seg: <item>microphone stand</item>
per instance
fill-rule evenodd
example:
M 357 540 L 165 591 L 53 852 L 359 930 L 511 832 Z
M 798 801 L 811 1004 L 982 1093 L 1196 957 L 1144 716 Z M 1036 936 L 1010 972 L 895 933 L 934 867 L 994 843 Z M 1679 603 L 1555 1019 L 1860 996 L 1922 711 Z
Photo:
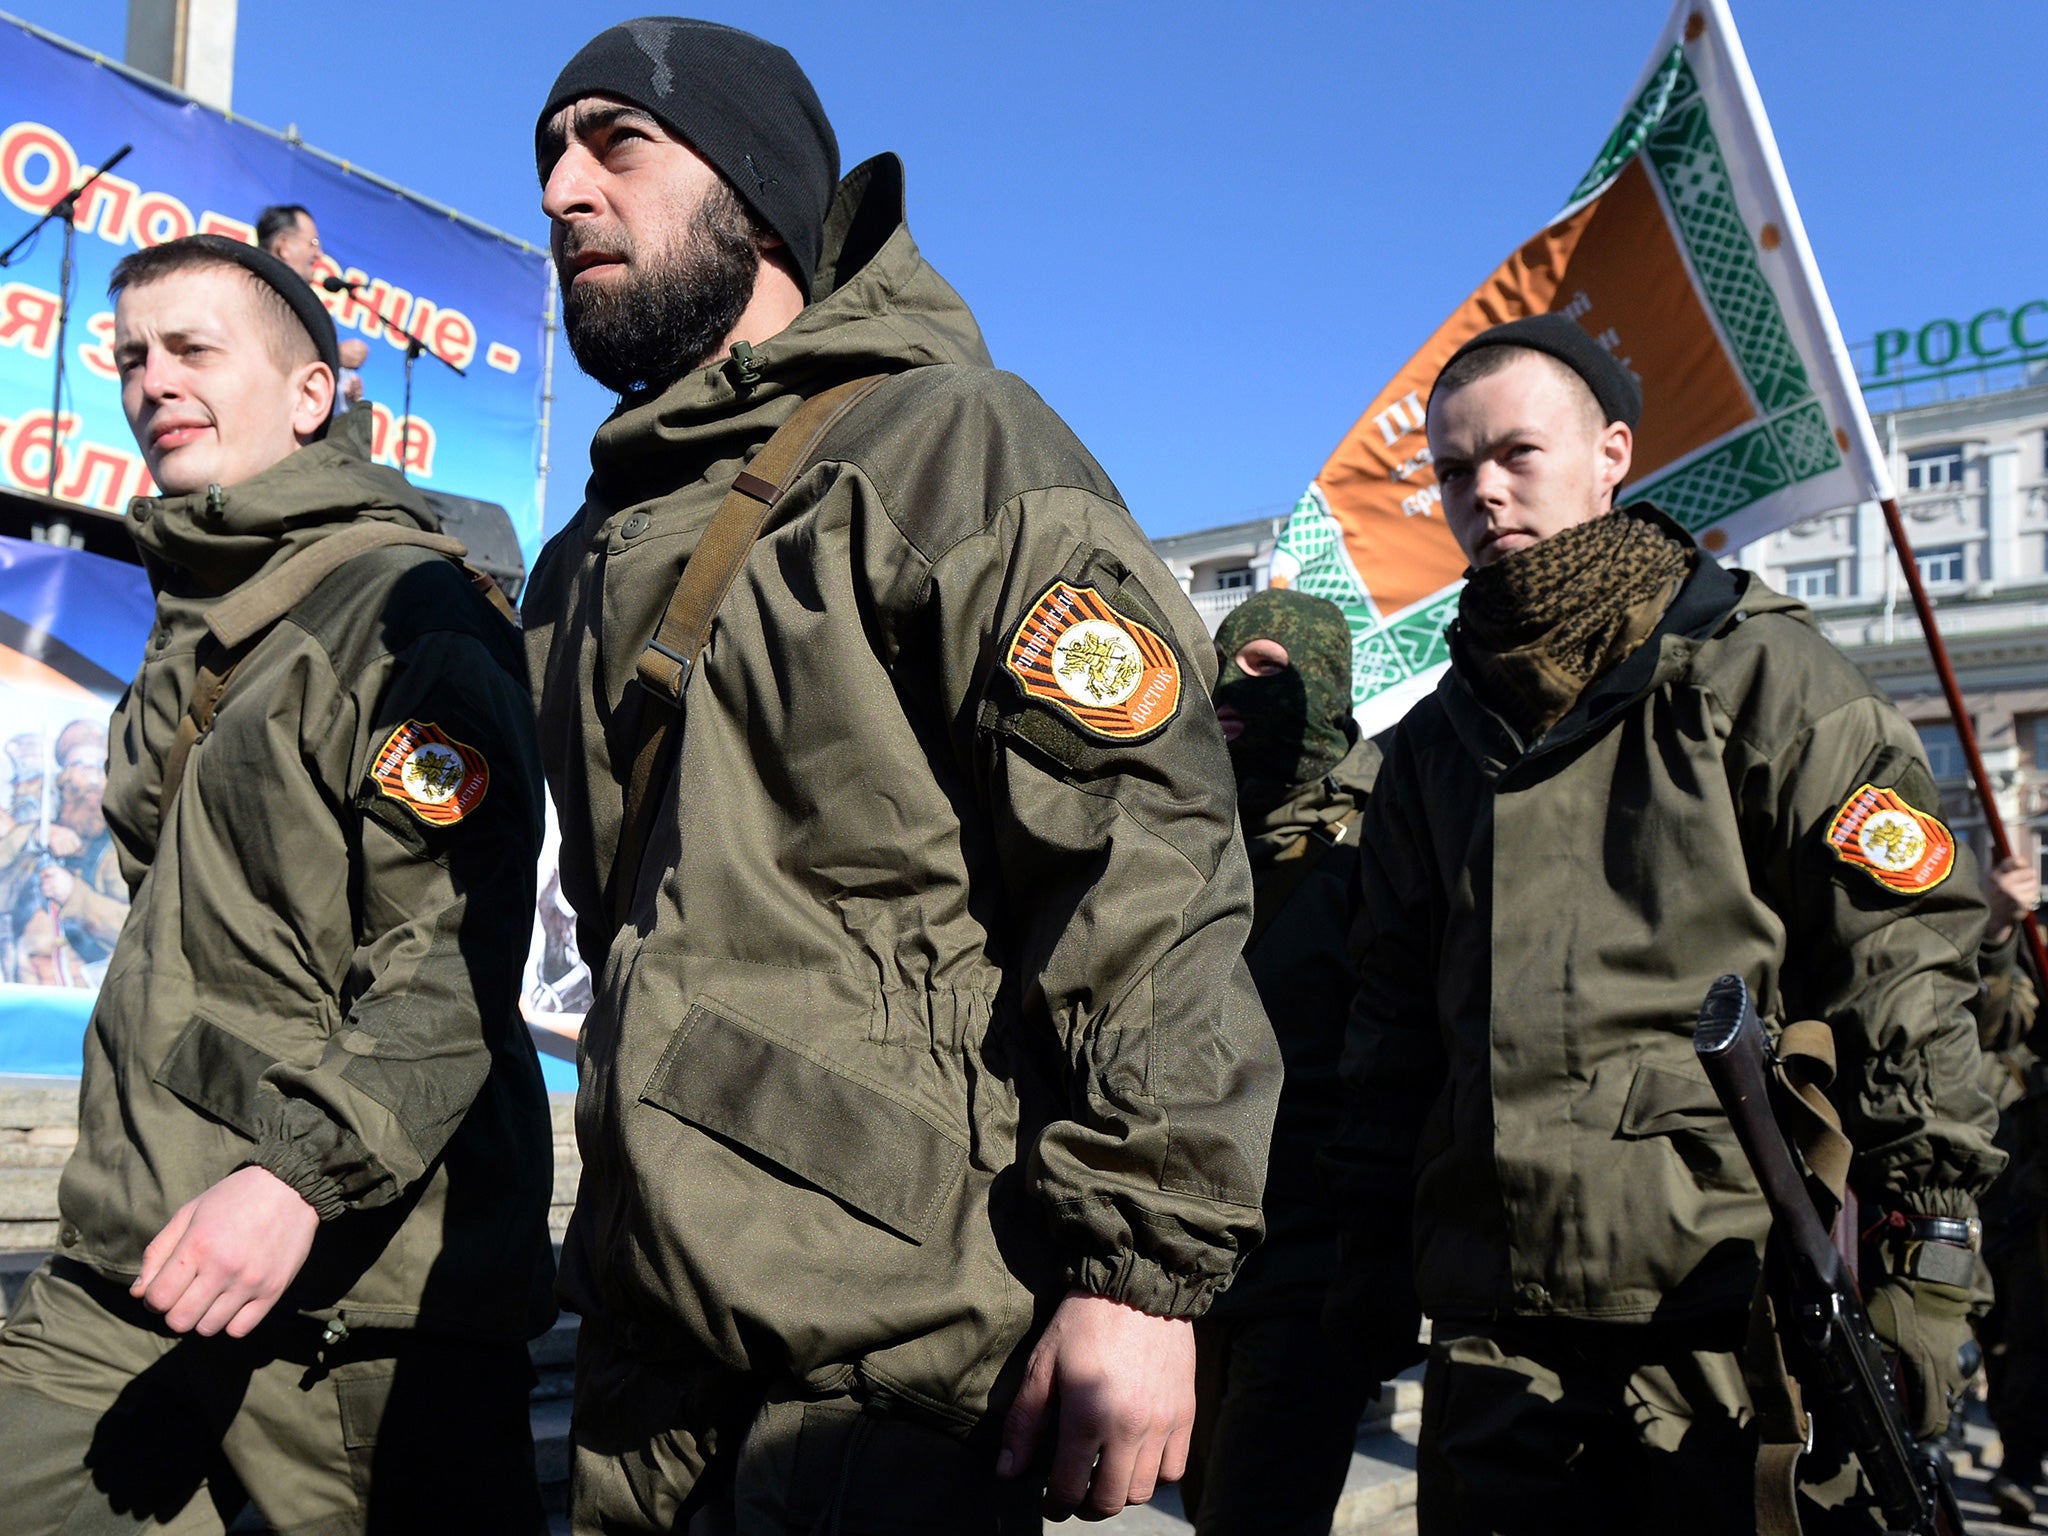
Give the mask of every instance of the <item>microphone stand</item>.
M 407 460 L 409 449 L 414 362 L 422 354 L 433 356 L 460 377 L 467 378 L 466 370 L 434 350 L 425 340 L 397 322 L 380 314 L 373 307 L 372 312 L 386 329 L 404 337 L 407 344 L 404 351 L 404 408 L 400 446 L 396 461 L 402 477 L 407 477 Z M 322 286 L 331 292 L 347 292 L 358 295 L 363 285 L 337 276 L 323 278 Z
M 132 151 L 132 145 L 125 145 L 78 185 L 70 190 L 0 255 L 0 268 L 7 268 L 50 220 L 61 219 L 63 226 L 63 247 L 61 256 L 47 490 L 50 499 L 55 500 L 59 461 L 60 425 L 68 329 L 69 290 L 74 259 L 75 213 L 80 196 Z

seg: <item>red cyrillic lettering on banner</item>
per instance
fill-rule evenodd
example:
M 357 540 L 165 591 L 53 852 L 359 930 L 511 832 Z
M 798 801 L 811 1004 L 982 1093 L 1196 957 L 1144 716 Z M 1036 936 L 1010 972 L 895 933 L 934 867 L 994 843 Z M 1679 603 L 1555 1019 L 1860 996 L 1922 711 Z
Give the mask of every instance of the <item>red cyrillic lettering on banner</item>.
M 382 285 L 367 285 L 366 276 L 360 269 L 351 268 L 341 275 L 348 281 L 362 286 L 337 297 L 335 316 L 337 327 L 353 327 L 371 338 L 381 334 L 381 326 L 373 303 Z
M 478 343 L 476 328 L 468 316 L 460 310 L 449 308 L 440 311 L 433 320 L 431 330 L 420 327 L 420 334 L 428 338 L 437 354 L 459 367 L 468 368 L 475 360 Z
M 384 338 L 396 349 L 403 350 L 409 343 L 401 331 L 410 327 L 410 316 L 414 301 L 411 292 L 387 285 L 381 278 L 371 288 L 372 301 L 379 317 L 385 323 Z
M 428 350 L 438 351 L 433 344 L 433 325 L 439 313 L 438 307 L 430 300 L 422 296 L 413 300 L 409 318 L 403 323 L 426 344 Z M 386 310 L 388 320 L 391 312 Z
M 143 194 L 136 202 L 133 234 L 136 244 L 141 247 L 152 247 L 191 235 L 194 231 L 194 220 L 189 208 L 183 201 L 168 193 L 154 191 Z
M 381 402 L 371 401 L 372 415 L 371 450 L 374 461 L 397 467 L 402 441 L 405 452 L 404 470 L 416 473 L 423 478 L 431 478 L 438 436 L 429 422 L 417 414 L 411 418 L 409 431 L 404 417 L 392 411 Z
M 104 175 L 87 189 L 80 202 L 77 219 L 78 230 L 96 232 L 103 241 L 119 246 L 127 244 L 130 233 L 130 222 L 139 189 L 137 184 L 115 175 Z
M 47 359 L 52 354 L 59 304 L 55 295 L 22 283 L 9 283 L 0 287 L 0 346 L 20 347 L 34 357 Z
M 416 415 L 411 418 L 409 433 L 401 417 L 394 448 L 402 441 L 405 451 L 404 469 L 422 479 L 432 479 L 437 436 L 430 423 Z
M 70 479 L 59 486 L 57 494 L 61 499 L 110 511 L 116 510 L 123 504 L 122 489 L 131 472 L 133 457 L 99 444 L 85 444 L 80 446 Z M 98 483 L 104 472 L 104 484 Z
M 217 235 L 251 245 L 256 243 L 255 226 L 208 209 L 201 214 L 198 233 Z
M 78 343 L 77 354 L 82 365 L 94 375 L 111 380 L 119 379 L 111 344 L 114 336 L 115 322 L 113 313 L 104 311 L 92 315 L 86 323 L 86 329 L 93 340 Z
M 51 482 L 51 414 L 47 411 L 27 413 L 17 421 L 6 450 L 5 465 L 8 474 L 15 484 L 26 489 L 47 489 Z M 65 415 L 59 423 L 59 437 L 67 437 L 78 431 L 79 419 L 76 415 Z M 61 445 L 57 451 L 58 476 L 62 473 L 63 455 Z
M 30 120 L 12 124 L 0 134 L 0 191 L 19 208 L 40 215 L 48 212 L 77 181 L 79 168 L 76 156 L 68 141 L 56 130 Z M 32 177 L 29 167 L 40 160 L 44 174 Z
M 516 373 L 520 365 L 521 355 L 519 351 L 502 343 L 492 342 L 486 350 L 486 362 L 493 368 L 508 373 Z

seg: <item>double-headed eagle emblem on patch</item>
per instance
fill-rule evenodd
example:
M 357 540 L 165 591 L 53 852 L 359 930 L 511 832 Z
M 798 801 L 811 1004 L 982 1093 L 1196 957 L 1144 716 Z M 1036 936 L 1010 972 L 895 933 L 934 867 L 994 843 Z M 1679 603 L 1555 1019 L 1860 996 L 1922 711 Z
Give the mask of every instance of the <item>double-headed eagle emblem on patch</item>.
M 423 822 L 442 827 L 459 822 L 481 802 L 489 785 L 489 767 L 480 752 L 456 740 L 432 723 L 409 719 L 391 733 L 374 757 L 370 774 L 382 794 L 404 806 Z
M 1165 726 L 1177 712 L 1183 691 L 1180 665 L 1171 647 L 1154 630 L 1114 609 L 1096 588 L 1061 581 L 1054 582 L 1037 600 L 1013 634 L 1004 664 L 1027 693 L 1094 737 L 1121 742 L 1143 739 Z
M 1832 819 L 1825 838 L 1841 862 L 1859 868 L 1885 888 L 1907 895 L 1922 894 L 1940 884 L 1954 868 L 1956 845 L 1952 832 L 1936 817 L 1915 808 L 1893 790 L 1864 783 L 1848 798 Z

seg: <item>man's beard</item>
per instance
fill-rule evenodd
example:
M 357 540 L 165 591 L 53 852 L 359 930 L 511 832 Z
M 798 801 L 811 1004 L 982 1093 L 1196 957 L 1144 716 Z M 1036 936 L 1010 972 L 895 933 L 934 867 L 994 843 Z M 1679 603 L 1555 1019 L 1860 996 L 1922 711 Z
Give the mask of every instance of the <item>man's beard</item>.
M 731 332 L 753 297 L 758 267 L 756 223 L 732 189 L 720 184 L 702 201 L 680 246 L 635 269 L 635 243 L 624 231 L 578 243 L 572 230 L 557 256 L 559 271 L 579 252 L 593 247 L 624 258 L 629 275 L 625 279 L 577 287 L 563 274 L 563 312 L 570 348 L 584 373 L 621 396 L 642 389 L 659 389 L 699 367 Z

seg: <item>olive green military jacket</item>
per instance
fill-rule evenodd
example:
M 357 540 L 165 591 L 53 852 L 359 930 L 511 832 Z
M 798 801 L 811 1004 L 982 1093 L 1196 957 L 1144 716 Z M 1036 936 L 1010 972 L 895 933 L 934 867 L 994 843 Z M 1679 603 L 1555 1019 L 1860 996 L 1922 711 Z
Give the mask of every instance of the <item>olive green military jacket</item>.
M 849 175 L 830 218 L 816 302 L 750 359 L 698 370 L 654 399 L 628 402 L 597 434 L 587 504 L 538 561 L 524 604 L 550 786 L 562 824 L 561 882 L 602 979 L 582 1033 L 578 1134 L 585 1166 L 562 1266 L 564 1298 L 650 1342 L 761 1377 L 863 1385 L 965 1424 L 987 1412 L 996 1378 L 1069 1285 L 1169 1316 L 1200 1313 L 1257 1237 L 1264 1154 L 1279 1083 L 1278 1055 L 1241 958 L 1252 904 L 1228 758 L 1208 700 L 1214 647 L 1103 474 L 1054 414 L 1019 379 L 993 371 L 967 308 L 919 254 L 902 219 L 900 163 L 884 155 Z M 698 538 L 736 473 L 805 394 L 876 371 L 898 375 L 860 406 L 781 502 L 738 578 L 687 687 L 680 750 L 616 936 L 605 906 L 640 698 L 633 668 Z M 1096 642 L 1104 704 L 1090 705 L 1084 639 Z
M 1599 679 L 1541 740 L 1526 746 L 1452 673 L 1399 726 L 1365 819 L 1356 953 L 1361 983 L 1346 1045 L 1347 1125 L 1329 1160 L 1346 1218 L 1380 1262 L 1412 1262 L 1421 1305 L 1434 1316 L 1543 1315 L 1637 1321 L 1743 1308 L 1752 1292 L 1768 1212 L 1691 1045 L 1698 1007 L 1717 975 L 1741 974 L 1768 1023 L 1820 1019 L 1833 1026 L 1840 1068 L 1833 1094 L 1856 1152 L 1851 1180 L 1865 1200 L 1924 1213 L 1967 1215 L 2000 1165 L 1968 1010 L 1984 909 L 1966 849 L 1931 888 L 1911 895 L 1846 860 L 1829 837 L 1841 810 L 1870 785 L 1923 812 L 1937 803 L 1914 730 L 1814 628 L 1805 608 L 1704 555 L 1650 639 Z
M 61 1178 L 61 1251 L 116 1277 L 136 1274 L 146 1245 L 181 1206 L 242 1165 L 264 1166 L 310 1201 L 322 1218 L 309 1260 L 282 1306 L 358 1326 L 421 1327 L 517 1338 L 548 1321 L 551 1130 L 536 1055 L 517 1012 L 517 984 L 532 927 L 542 792 L 519 638 L 449 559 L 421 548 L 389 548 L 350 560 L 255 642 L 190 756 L 167 818 L 158 824 L 163 763 L 204 662 L 209 613 L 299 552 L 366 519 L 431 530 L 432 514 L 395 473 L 323 442 L 226 491 L 135 502 L 129 520 L 157 595 L 157 622 L 141 667 L 114 714 L 104 808 L 134 901 L 102 985 L 85 1042 L 79 1143 Z
M 1264 1190 L 1265 1237 L 1214 1309 L 1219 1314 L 1318 1306 L 1337 1264 L 1337 1226 L 1315 1160 L 1336 1132 L 1343 1109 L 1338 1060 L 1357 983 L 1349 948 L 1363 810 L 1381 761 L 1377 744 L 1361 739 L 1328 774 L 1298 788 L 1276 807 L 1248 817 L 1244 831 L 1254 881 L 1256 937 L 1247 952 L 1248 965 L 1280 1046 L 1285 1073 Z

